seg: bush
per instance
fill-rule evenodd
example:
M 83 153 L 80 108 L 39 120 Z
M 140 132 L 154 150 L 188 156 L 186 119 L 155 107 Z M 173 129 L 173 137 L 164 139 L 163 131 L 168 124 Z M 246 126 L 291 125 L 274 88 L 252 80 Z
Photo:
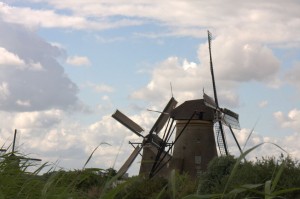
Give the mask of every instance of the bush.
M 259 159 L 254 162 L 248 161 L 240 162 L 234 174 L 229 183 L 228 182 L 229 176 L 232 175 L 231 171 L 237 160 L 231 156 L 215 158 L 215 159 L 211 161 L 206 172 L 201 175 L 198 190 L 198 194 L 202 195 L 207 194 L 214 194 L 218 193 L 222 194 L 225 186 L 227 186 L 227 190 L 232 190 L 235 198 L 256 197 L 261 197 L 264 193 L 268 182 L 273 183 L 277 174 L 279 180 L 276 185 L 276 189 L 273 191 L 284 190 L 288 190 L 292 188 L 300 188 L 300 167 L 298 162 L 288 157 L 284 158 L 282 155 L 278 160 L 274 157 L 270 157 Z M 279 196 L 286 198 L 296 198 L 300 196 L 300 190 L 291 191 L 283 193 Z M 278 174 L 280 167 L 283 167 L 282 173 Z M 230 194 L 226 196 L 233 197 Z

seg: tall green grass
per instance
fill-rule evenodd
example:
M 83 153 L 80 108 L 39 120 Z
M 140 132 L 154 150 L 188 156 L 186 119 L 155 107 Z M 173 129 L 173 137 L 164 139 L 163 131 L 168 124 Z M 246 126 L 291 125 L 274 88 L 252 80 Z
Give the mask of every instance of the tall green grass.
M 57 170 L 47 163 L 37 166 L 28 161 L 19 162 L 16 158 L 9 158 L 9 154 L 5 154 L 0 162 L 0 199 L 13 198 L 28 198 L 33 199 L 37 198 L 48 199 L 56 198 L 77 199 L 99 199 L 126 198 L 130 199 L 149 198 L 159 199 L 223 198 L 262 198 L 266 199 L 281 198 L 300 198 L 300 167 L 299 162 L 283 155 L 279 157 L 268 157 L 251 161 L 245 161 L 244 158 L 250 153 L 263 144 L 260 144 L 244 152 L 240 157 L 236 158 L 232 156 L 218 157 L 211 161 L 208 167 L 208 170 L 202 173 L 198 180 L 193 180 L 186 174 L 179 174 L 175 171 L 172 171 L 169 179 L 155 177 L 150 180 L 142 176 L 136 176 L 126 179 L 116 175 L 116 171 L 112 169 L 86 168 L 97 147 L 88 158 L 81 170 L 66 171 L 61 169 Z M 42 174 L 41 170 L 49 170 Z M 36 168 L 32 171 L 32 167 Z
M 278 198 L 300 198 L 300 166 L 298 161 L 292 160 L 289 156 L 285 157 L 282 154 L 279 158 L 272 157 L 259 159 L 255 162 L 246 161 L 242 162 L 248 154 L 257 148 L 266 143 L 262 143 L 249 149 L 243 153 L 236 159 L 231 156 L 218 158 L 212 161 L 209 166 L 207 171 L 201 176 L 197 193 L 184 197 L 185 199 L 202 198 L 263 198 L 267 199 Z M 276 147 L 281 148 L 277 144 Z
M 20 154 L 16 153 L 7 153 L 1 156 L 0 163 L 0 199 L 8 198 L 17 199 L 28 198 L 32 199 L 65 198 L 71 199 L 95 198 L 99 198 L 102 191 L 105 186 L 116 173 L 117 172 L 113 169 L 86 168 L 94 153 L 101 144 L 107 144 L 102 142 L 90 155 L 81 170 L 66 171 L 61 169 L 57 170 L 54 166 L 44 162 L 42 165 L 37 165 Z M 40 173 L 43 171 L 47 171 L 44 173 Z

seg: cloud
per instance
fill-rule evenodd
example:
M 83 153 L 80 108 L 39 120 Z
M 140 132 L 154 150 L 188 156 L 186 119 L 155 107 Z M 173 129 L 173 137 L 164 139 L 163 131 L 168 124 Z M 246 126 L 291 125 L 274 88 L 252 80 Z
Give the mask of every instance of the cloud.
M 293 158 L 300 159 L 300 151 L 298 145 L 300 138 L 300 133 L 295 133 L 290 135 L 284 136 L 281 138 L 266 136 L 261 135 L 259 132 L 254 131 L 251 135 L 244 150 L 244 152 L 249 149 L 258 145 L 258 144 L 265 143 L 251 152 L 246 157 L 247 160 L 251 160 L 255 161 L 256 158 L 267 157 L 279 157 L 282 153 L 286 156 L 289 155 Z M 239 131 L 235 131 L 235 135 L 242 149 L 243 149 L 246 141 L 251 131 L 252 130 L 244 128 Z M 227 141 L 227 145 L 228 143 L 230 153 L 239 157 L 240 153 L 236 144 L 229 132 L 228 131 L 226 135 Z M 279 146 L 284 149 L 283 150 L 278 147 Z M 276 147 L 274 144 L 278 145 Z
M 273 53 L 271 49 L 266 46 L 260 44 L 254 43 L 248 43 L 247 41 L 234 38 L 234 36 L 220 36 L 212 40 L 212 54 L 214 66 L 216 77 L 220 79 L 234 81 L 239 82 L 243 82 L 256 81 L 269 83 L 270 85 L 277 81 L 278 77 L 277 77 L 280 67 L 280 63 Z M 199 49 L 199 58 L 202 63 L 209 63 L 209 55 L 208 48 L 207 44 L 202 44 Z
M 8 51 L 4 48 L 0 47 L 0 55 L 1 53 L 0 62 L 0 67 L 1 65 L 4 66 L 17 66 L 24 65 L 24 61 L 22 60 L 16 55 Z
M 0 100 L 5 100 L 9 97 L 10 93 L 9 86 L 8 88 L 8 83 L 6 82 L 2 82 L 0 85 Z
M 220 33 L 235 36 L 233 38 L 269 44 L 291 46 L 300 46 L 300 39 L 294 35 L 300 35 L 298 13 L 300 6 L 296 1 L 292 0 L 285 1 L 284 6 L 277 1 L 267 2 L 262 2 L 257 0 L 249 2 L 238 2 L 233 6 L 225 2 L 189 1 L 156 2 L 142 1 L 133 1 L 129 2 L 115 1 L 106 1 L 100 2 L 79 0 L 75 2 L 71 0 L 59 1 L 61 0 L 40 0 L 34 2 L 41 2 L 49 5 L 47 10 L 38 10 L 26 8 L 15 7 L 2 3 L 0 13 L 5 20 L 16 23 L 25 24 L 32 26 L 53 27 L 79 29 L 106 29 L 120 27 L 155 23 L 166 28 L 158 30 L 155 32 L 141 31 L 134 33 L 141 35 L 152 35 L 153 38 L 163 35 L 172 36 L 189 36 L 206 38 L 203 30 L 211 29 L 218 34 Z M 166 10 L 176 10 L 176 12 L 166 12 Z M 67 14 L 59 14 L 57 13 L 69 13 Z
M 44 41 L 33 32 L 20 26 L 6 23 L 0 20 L 0 32 L 1 36 L 0 41 L 1 50 L 4 55 L 2 59 L 0 70 L 0 89 L 1 93 L 0 106 L 1 110 L 10 111 L 33 111 L 57 108 L 62 109 L 78 106 L 78 100 L 77 96 L 78 88 L 68 77 L 65 73 L 63 68 L 56 60 L 61 54 L 61 50 Z M 10 67 L 6 64 L 13 64 L 22 67 Z M 24 102 L 30 102 L 25 106 Z
M 248 41 L 236 39 L 232 36 L 224 35 L 215 38 L 212 42 L 212 54 L 215 78 L 220 104 L 224 106 L 239 107 L 239 98 L 237 94 L 237 89 L 241 83 L 256 81 L 274 88 L 278 88 L 281 84 L 279 77 L 280 67 L 280 61 L 276 58 L 271 49 L 266 46 Z M 170 82 L 172 83 L 174 94 L 177 99 L 181 102 L 188 99 L 202 98 L 202 88 L 207 93 L 213 97 L 212 84 L 210 68 L 209 64 L 210 62 L 209 58 L 208 43 L 199 46 L 198 55 L 200 63 L 189 62 L 188 60 L 175 57 L 170 57 L 160 63 L 157 64 L 151 73 L 151 78 L 149 82 L 145 87 L 134 92 L 129 96 L 133 99 L 140 99 L 152 101 L 165 100 L 170 96 Z
M 294 64 L 292 68 L 287 71 L 284 77 L 287 82 L 292 85 L 297 87 L 300 91 L 300 62 L 298 62 Z
M 80 169 L 94 149 L 99 146 L 89 163 L 87 167 L 94 167 L 106 169 L 114 165 L 116 159 L 115 168 L 118 169 L 125 161 L 133 150 L 132 146 L 127 141 L 138 142 L 143 141 L 133 133 L 113 119 L 111 115 L 103 116 L 99 121 L 89 124 L 83 124 L 75 121 L 70 113 L 53 109 L 53 110 L 33 112 L 15 113 L 8 114 L 0 111 L 1 127 L 1 135 L 0 142 L 5 144 L 5 148 L 9 146 L 13 137 L 13 131 L 12 126 L 18 129 L 20 147 L 19 149 L 21 153 L 30 155 L 30 157 L 40 158 L 45 162 L 54 162 L 59 160 L 58 166 L 69 169 Z M 152 121 L 153 113 L 145 111 L 143 113 L 135 115 L 128 115 L 134 120 L 147 129 L 149 129 L 154 121 Z M 139 164 L 135 164 L 135 173 L 137 173 Z M 108 145 L 102 143 L 108 143 Z
M 66 61 L 66 63 L 71 64 L 69 65 L 80 66 L 89 66 L 91 64 L 89 59 L 87 57 L 83 56 L 70 56 L 72 57 L 68 57 Z
M 261 101 L 258 105 L 260 108 L 264 108 L 264 107 L 268 106 L 268 101 L 266 100 Z
M 108 85 L 101 83 L 103 84 L 96 84 L 89 82 L 87 82 L 85 86 L 92 88 L 95 92 L 100 93 L 107 92 L 105 93 L 110 93 L 114 92 L 114 88 Z
M 29 65 L 29 70 L 38 71 L 43 71 L 44 69 L 40 62 L 35 62 L 37 63 L 29 63 L 29 64 L 28 67 Z
M 113 110 L 114 106 L 109 96 L 105 95 L 101 97 L 101 101 L 99 105 L 97 107 L 98 110 L 103 113 L 104 112 L 109 112 L 109 113 Z
M 31 106 L 31 104 L 29 100 L 26 101 L 18 100 L 16 102 L 17 105 L 22 106 Z
M 125 39 L 124 37 L 118 37 L 106 38 L 102 36 L 98 35 L 95 35 L 95 39 L 96 37 L 97 42 L 102 43 L 112 43 L 122 41 L 126 40 Z
M 137 20 L 121 19 L 117 21 L 110 21 L 97 16 L 96 20 L 91 20 L 81 15 L 75 16 L 63 14 L 58 14 L 55 10 L 45 9 L 43 10 L 33 9 L 26 7 L 16 7 L 0 2 L 0 16 L 3 20 L 7 22 L 22 25 L 31 28 L 41 27 L 48 28 L 65 28 L 78 29 L 101 30 L 108 29 L 125 26 L 132 26 L 139 25 L 143 22 Z
M 17 113 L 14 118 L 13 125 L 15 128 L 20 129 L 42 128 L 46 128 L 46 129 L 54 126 L 55 125 L 60 123 L 62 118 L 62 114 L 63 114 L 61 110 L 57 110 L 53 109 L 53 110 L 42 111 L 38 112 L 37 111 L 31 112 L 27 112 Z M 30 106 L 30 102 L 24 101 L 26 102 L 19 101 L 19 103 L 23 106 Z
M 280 111 L 274 113 L 273 115 L 278 123 L 282 128 L 288 128 L 292 129 L 297 132 L 300 133 L 300 109 L 299 111 L 296 107 L 295 109 L 290 110 L 287 115 Z
M 162 62 L 157 64 L 151 73 L 151 78 L 149 82 L 145 87 L 134 92 L 129 96 L 133 99 L 142 99 L 157 104 L 161 104 L 161 106 L 168 101 L 171 96 L 170 83 L 172 84 L 173 94 L 177 101 L 181 103 L 187 100 L 202 98 L 203 91 L 213 97 L 212 82 L 208 63 L 198 64 L 190 62 L 186 59 L 182 60 L 177 57 L 170 57 Z M 235 90 L 237 86 L 235 82 L 228 80 L 223 80 L 217 79 L 217 84 L 218 96 L 221 106 L 235 107 L 239 106 L 239 99 Z
M 175 98 L 182 101 L 188 98 L 195 98 L 195 90 L 199 89 L 201 92 L 201 78 L 198 79 L 199 71 L 195 64 L 191 63 L 186 60 L 182 61 L 177 57 L 170 57 L 164 61 L 160 63 L 155 67 L 151 73 L 151 78 L 148 84 L 143 88 L 132 93 L 130 97 L 134 99 L 140 99 L 158 102 L 159 101 L 163 101 L 167 102 L 171 95 L 170 87 L 170 83 L 172 83 L 173 90 Z M 200 91 L 198 96 L 201 95 Z M 192 67 L 186 67 L 188 66 L 194 66 Z

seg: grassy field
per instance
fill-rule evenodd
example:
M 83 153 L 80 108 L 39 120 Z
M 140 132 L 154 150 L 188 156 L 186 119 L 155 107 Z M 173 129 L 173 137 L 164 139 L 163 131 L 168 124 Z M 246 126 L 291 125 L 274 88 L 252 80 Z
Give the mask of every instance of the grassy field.
M 193 181 L 186 175 L 177 173 L 173 170 L 169 179 L 155 178 L 149 180 L 145 178 L 136 176 L 126 179 L 122 179 L 117 176 L 115 169 L 88 169 L 68 171 L 62 170 L 54 171 L 46 163 L 36 168 L 34 172 L 28 172 L 28 169 L 34 166 L 28 162 L 20 161 L 16 158 L 6 154 L 0 164 L 0 199 L 6 199 L 10 198 L 19 199 L 25 198 L 32 199 L 38 198 L 47 199 L 57 198 L 68 199 L 90 199 L 103 198 L 101 199 L 120 198 L 136 199 L 143 198 L 155 198 L 168 199 L 183 198 L 187 199 L 200 198 L 262 198 L 266 199 L 277 198 L 300 198 L 300 167 L 299 162 L 288 157 L 281 156 L 276 158 L 272 157 L 258 159 L 254 162 L 244 160 L 245 156 L 255 148 L 252 148 L 244 153 L 241 157 L 235 158 L 231 156 L 215 158 L 210 164 L 207 171 L 202 173 L 197 181 Z M 49 168 L 48 172 L 41 174 L 41 169 Z

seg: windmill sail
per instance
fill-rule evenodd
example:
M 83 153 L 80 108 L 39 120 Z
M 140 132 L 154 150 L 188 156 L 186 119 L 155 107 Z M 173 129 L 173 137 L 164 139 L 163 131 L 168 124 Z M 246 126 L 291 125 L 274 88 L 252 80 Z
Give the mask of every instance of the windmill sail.
M 240 129 L 239 119 L 239 115 L 236 113 L 230 110 L 225 108 L 223 111 L 224 115 L 225 116 L 223 118 L 225 123 L 228 127 L 229 125 L 233 128 L 236 129 Z
M 173 110 L 177 103 L 177 101 L 172 97 L 169 101 L 168 103 L 161 114 L 160 115 L 159 117 L 150 131 L 150 134 L 154 132 L 157 134 L 159 133 L 162 128 L 163 128 L 170 116 L 171 115 L 169 115 L 172 110 Z
M 16 136 L 17 136 L 17 129 L 15 129 L 14 134 L 14 136 L 12 146 L 12 154 L 16 153 L 15 152 Z
M 118 121 L 126 127 L 136 134 L 141 137 L 143 137 L 140 133 L 145 130 L 141 127 L 125 115 L 121 112 L 119 110 L 115 110 L 117 111 L 111 116 Z
M 211 34 L 208 30 L 208 40 L 209 48 L 210 64 L 210 68 L 212 80 L 213 86 L 214 96 L 216 107 L 216 114 L 219 114 L 217 109 L 219 109 L 219 107 L 217 95 L 215 80 L 214 76 L 213 65 L 211 51 Z M 223 128 L 222 123 L 221 121 L 218 121 L 218 130 L 217 136 L 220 135 L 221 137 L 221 139 L 217 139 L 218 141 L 218 145 L 220 150 L 221 152 L 221 150 L 220 146 L 224 146 L 221 148 L 224 149 L 226 155 L 228 155 L 228 151 L 226 142 Z
M 226 141 L 224 138 L 225 142 L 223 141 L 222 132 L 221 134 L 221 129 L 220 125 L 222 125 L 220 121 L 216 123 L 214 127 L 215 129 L 215 133 L 218 146 L 220 155 L 227 155 L 227 153 L 225 149 L 226 145 Z M 225 136 L 224 133 L 223 135 Z
M 14 153 L 16 153 L 16 149 L 17 135 L 17 129 L 15 129 L 14 134 L 12 146 L 12 150 L 10 154 L 9 153 L 9 158 L 17 160 L 18 166 L 21 160 L 23 160 L 27 162 L 28 161 L 42 161 L 41 159 L 33 158 L 26 157 L 17 155 Z
M 126 161 L 121 167 L 118 171 L 117 174 L 119 176 L 123 176 L 127 171 L 139 153 L 141 149 L 141 147 L 137 146 Z
M 203 97 L 205 105 L 214 109 L 218 108 L 217 107 L 217 106 L 214 99 L 206 94 L 204 92 Z
M 40 159 L 36 158 L 32 158 L 20 157 L 20 159 L 27 161 L 43 161 Z

